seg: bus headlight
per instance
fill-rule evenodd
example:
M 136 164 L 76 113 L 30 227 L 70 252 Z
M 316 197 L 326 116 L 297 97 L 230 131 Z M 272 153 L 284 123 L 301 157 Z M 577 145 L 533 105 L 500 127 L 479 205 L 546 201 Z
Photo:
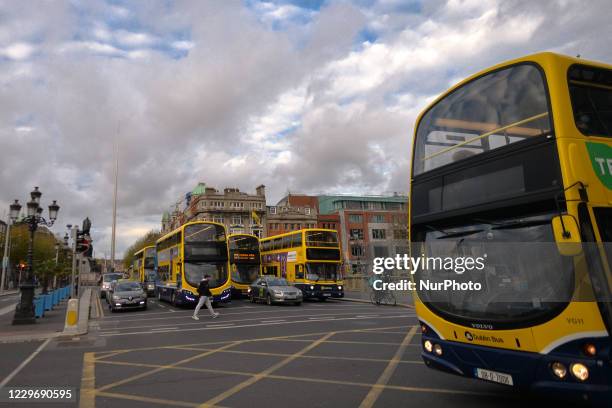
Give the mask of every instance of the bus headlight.
M 338 290 L 342 290 L 342 286 L 340 284 L 338 287 Z
M 435 354 L 439 356 L 441 356 L 443 352 L 442 348 L 439 344 L 435 344 L 433 348 Z
M 310 290 L 314 290 L 315 287 L 312 285 L 310 286 Z
M 587 380 L 589 376 L 589 372 L 587 367 L 584 365 L 580 363 L 575 363 L 571 365 L 571 371 L 572 373 L 578 380 L 583 381 Z
M 433 344 L 428 340 L 427 339 L 424 343 L 424 347 L 426 351 L 431 353 L 433 349 Z
M 588 343 L 584 345 L 583 349 L 585 354 L 592 357 L 593 356 L 595 356 L 597 352 L 596 346 L 595 345 L 591 343 Z
M 566 366 L 562 363 L 558 362 L 554 362 L 551 366 L 552 371 L 555 376 L 561 379 L 565 378 L 567 374 L 567 370 Z

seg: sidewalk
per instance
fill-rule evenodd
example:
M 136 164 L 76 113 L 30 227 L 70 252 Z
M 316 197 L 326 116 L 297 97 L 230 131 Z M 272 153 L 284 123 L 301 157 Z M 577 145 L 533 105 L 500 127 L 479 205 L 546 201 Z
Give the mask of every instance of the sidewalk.
M 67 300 L 64 300 L 54 307 L 53 310 L 45 311 L 44 317 L 36 319 L 36 323 L 29 325 L 12 325 L 14 314 L 14 310 L 0 316 L 0 343 L 6 343 L 37 340 L 41 340 L 58 336 L 62 332 L 64 328 Z M 13 304 L 13 310 L 15 305 Z
M 365 303 L 371 303 L 370 297 L 371 293 L 370 291 L 353 291 L 345 290 L 345 297 L 339 300 L 358 302 Z M 408 291 L 398 291 L 393 293 L 397 300 L 397 306 L 412 308 L 414 307 L 412 293 Z

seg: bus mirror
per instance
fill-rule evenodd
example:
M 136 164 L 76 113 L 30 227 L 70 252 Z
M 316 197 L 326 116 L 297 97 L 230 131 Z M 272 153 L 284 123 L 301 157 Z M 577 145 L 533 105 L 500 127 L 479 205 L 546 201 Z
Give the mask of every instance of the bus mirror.
M 570 215 L 561 215 L 553 217 L 552 221 L 552 226 L 555 239 L 559 253 L 564 256 L 577 256 L 582 252 L 582 248 L 579 228 L 575 218 Z

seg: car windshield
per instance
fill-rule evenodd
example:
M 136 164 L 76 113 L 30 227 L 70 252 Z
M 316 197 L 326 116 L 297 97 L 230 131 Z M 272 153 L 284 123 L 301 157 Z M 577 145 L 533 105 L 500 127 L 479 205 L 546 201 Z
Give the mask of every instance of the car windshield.
M 133 291 L 137 291 L 141 290 L 141 287 L 139 283 L 135 282 L 125 282 L 123 283 L 118 283 L 116 286 L 115 291 L 118 292 Z
M 307 280 L 320 281 L 318 280 L 327 281 L 333 281 L 337 280 L 338 276 L 338 265 L 339 264 L 335 263 L 310 262 L 306 264 L 306 268 L 307 272 L 306 277 Z
M 260 266 L 259 264 L 245 264 L 240 263 L 232 265 L 232 280 L 237 283 L 245 284 L 249 284 L 253 282 L 259 276 Z
M 425 232 L 425 241 L 413 249 L 433 261 L 424 268 L 419 268 L 415 275 L 420 286 L 424 281 L 429 284 L 449 281 L 461 283 L 477 282 L 482 285 L 482 290 L 433 290 L 429 287 L 417 286 L 419 297 L 439 311 L 461 319 L 478 319 L 501 322 L 535 319 L 549 313 L 570 300 L 573 293 L 574 276 L 572 258 L 560 256 L 554 239 L 549 215 L 526 219 L 488 222 L 483 219 L 472 224 L 442 231 L 429 227 L 430 231 Z M 452 259 L 463 262 L 468 258 L 481 259 L 483 267 L 466 271 L 467 264 L 458 268 L 459 263 L 448 269 L 435 266 L 436 259 Z
M 205 275 L 210 275 L 209 284 L 209 288 L 215 288 L 224 284 L 227 280 L 227 268 L 225 262 L 214 263 L 204 262 L 185 262 L 185 279 L 192 287 L 197 287 Z
M 103 275 L 103 281 L 106 282 L 111 282 L 123 278 L 123 275 L 121 274 L 107 274 Z
M 266 280 L 268 286 L 290 286 L 288 283 L 285 279 L 279 279 L 270 279 Z

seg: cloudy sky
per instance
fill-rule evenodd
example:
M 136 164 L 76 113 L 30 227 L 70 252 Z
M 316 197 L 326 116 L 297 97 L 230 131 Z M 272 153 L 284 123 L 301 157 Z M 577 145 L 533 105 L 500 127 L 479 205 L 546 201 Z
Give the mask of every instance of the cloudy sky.
M 218 188 L 233 186 L 251 192 L 262 182 L 268 189 L 268 203 L 273 204 L 286 192 L 375 194 L 407 190 L 408 163 L 414 118 L 432 98 L 465 76 L 498 62 L 544 49 L 612 63 L 612 9 L 608 1 L 546 1 L 435 0 L 431 1 L 369 0 L 352 1 L 109 1 L 0 1 L 0 216 L 4 217 L 10 201 L 17 197 L 24 203 L 33 185 L 41 186 L 45 206 L 50 199 L 58 199 L 62 209 L 56 232 L 88 215 L 92 219 L 96 253 L 109 255 L 112 202 L 113 140 L 120 142 L 120 171 L 117 255 L 141 234 L 159 225 L 162 212 L 200 180 Z

